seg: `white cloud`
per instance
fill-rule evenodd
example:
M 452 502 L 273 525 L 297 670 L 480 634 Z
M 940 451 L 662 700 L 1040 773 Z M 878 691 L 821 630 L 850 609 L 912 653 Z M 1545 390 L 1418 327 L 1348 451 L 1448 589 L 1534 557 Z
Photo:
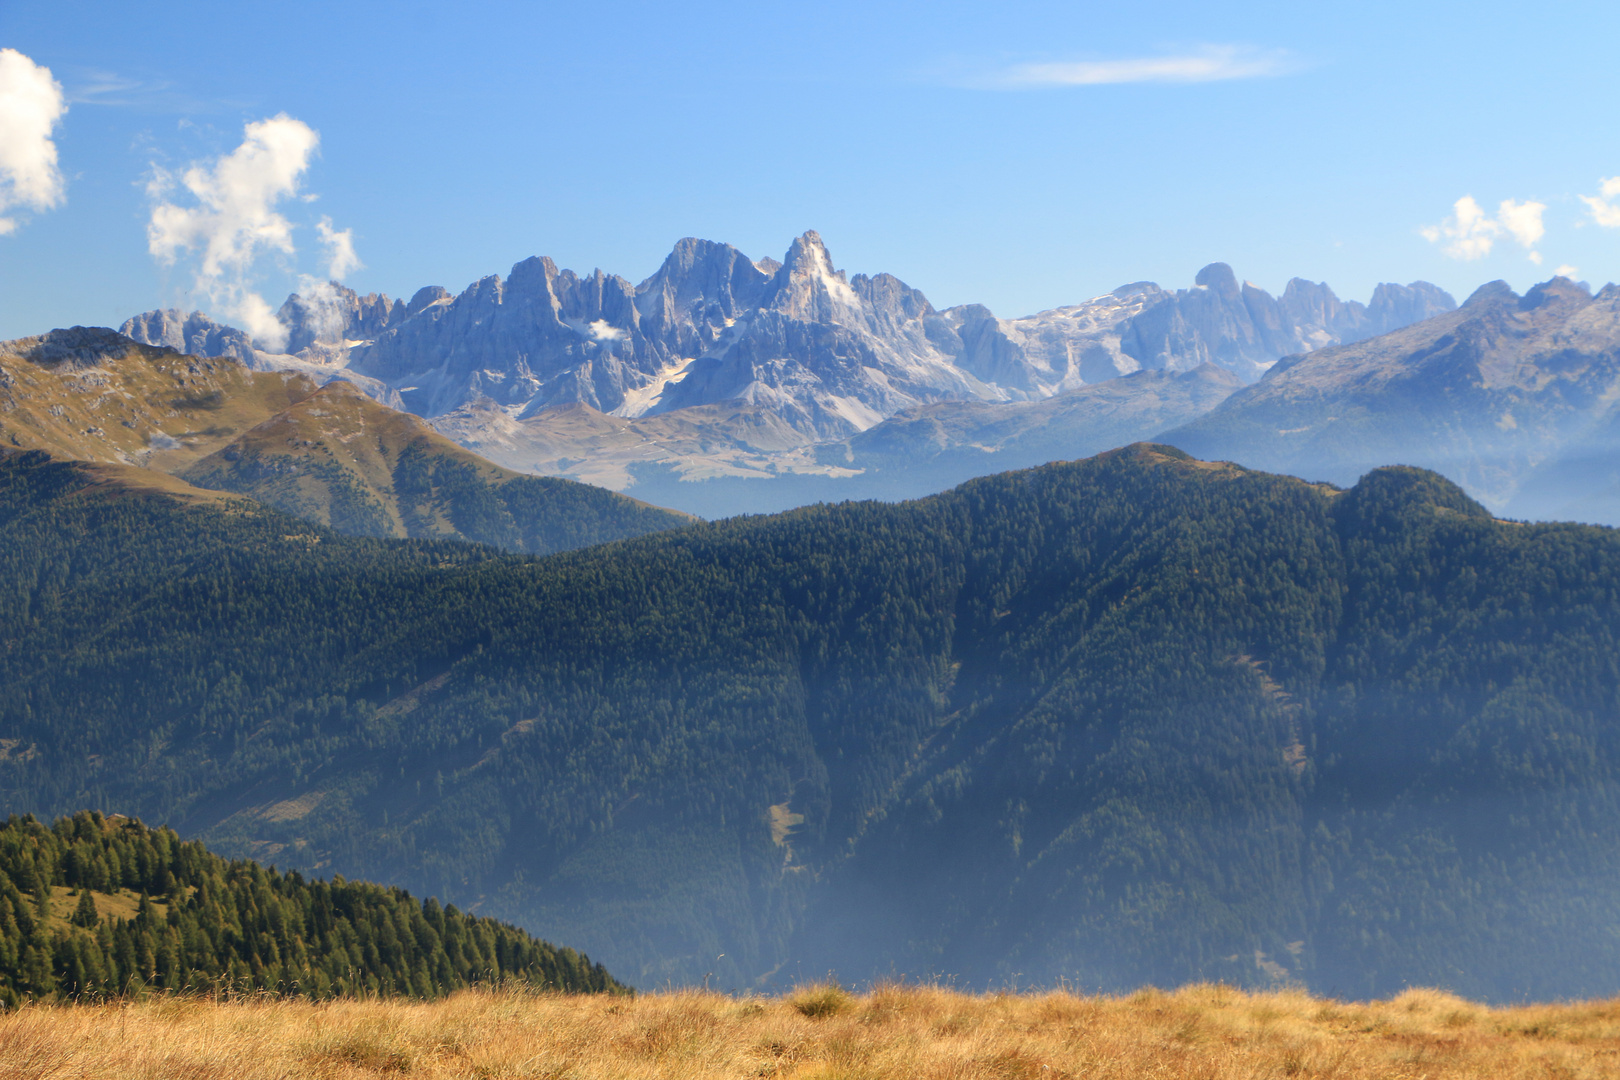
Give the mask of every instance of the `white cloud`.
M 1602 228 L 1620 228 L 1620 206 L 1610 201 L 1620 196 L 1620 176 L 1602 179 L 1600 183 L 1600 194 L 1596 196 L 1583 195 L 1578 197 L 1587 204 L 1592 220 Z
M 1425 227 L 1420 233 L 1431 242 L 1449 241 L 1444 249 L 1446 255 L 1459 260 L 1470 261 L 1482 258 L 1490 253 L 1495 239 L 1501 232 L 1501 226 L 1488 216 L 1473 197 L 1466 195 L 1456 201 L 1453 215 L 1438 226 Z
M 1579 268 L 1568 264 L 1562 264 L 1554 270 L 1555 276 L 1564 277 L 1573 280 L 1579 272 Z
M 62 203 L 66 184 L 58 168 L 58 152 L 50 134 L 67 110 L 65 95 L 48 68 L 37 65 L 30 58 L 11 48 L 0 49 L 0 236 L 13 232 L 18 223 L 8 212 L 17 206 L 43 212 Z
M 1208 45 L 1184 54 L 1120 59 L 1019 63 L 966 81 L 969 85 L 985 88 L 1010 89 L 1140 83 L 1197 83 L 1282 75 L 1296 69 L 1297 65 L 1288 53 L 1277 50 L 1262 50 L 1230 45 Z
M 1529 260 L 1539 266 L 1543 256 L 1534 248 L 1545 235 L 1543 216 L 1547 207 L 1543 203 L 1531 201 L 1502 200 L 1495 217 L 1489 216 L 1473 197 L 1465 195 L 1454 203 L 1453 215 L 1437 226 L 1424 227 L 1419 233 L 1432 243 L 1445 242 L 1444 253 L 1450 257 L 1465 261 L 1473 261 L 1489 255 L 1497 238 L 1505 233 L 1527 250 Z
M 297 294 L 303 305 L 305 325 L 313 329 L 315 341 L 336 344 L 342 341 L 346 313 L 344 300 L 332 282 L 319 280 L 309 275 L 301 275 Z
M 276 352 L 285 346 L 287 331 L 268 304 L 251 286 L 253 266 L 264 254 L 294 255 L 293 224 L 276 209 L 281 202 L 299 196 L 298 187 L 319 145 L 319 134 L 301 121 L 282 114 L 245 125 L 243 142 L 234 151 L 210 162 L 192 165 L 179 178 L 156 168 L 146 190 L 155 202 L 147 228 L 150 253 L 161 262 L 172 265 L 182 253 L 197 256 L 193 291 L 215 308 L 217 313 L 240 324 L 264 348 Z M 358 267 L 351 230 L 336 231 L 327 217 L 316 226 L 331 276 L 340 277 Z M 196 201 L 194 206 L 181 206 L 166 199 L 178 184 Z
M 1542 218 L 1547 205 L 1533 201 L 1519 202 L 1509 199 L 1502 202 L 1499 207 L 1498 219 L 1504 229 L 1524 248 L 1533 249 L 1546 234 Z
M 327 252 L 327 277 L 334 280 L 340 280 L 363 266 L 354 249 L 352 229 L 335 230 L 329 217 L 322 216 L 316 227 L 319 238 Z

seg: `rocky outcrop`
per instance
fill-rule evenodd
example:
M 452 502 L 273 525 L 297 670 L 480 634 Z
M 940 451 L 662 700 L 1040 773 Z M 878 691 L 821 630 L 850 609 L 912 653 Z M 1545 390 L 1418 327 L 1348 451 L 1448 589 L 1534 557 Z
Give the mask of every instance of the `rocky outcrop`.
M 202 312 L 183 313 L 175 309 L 149 311 L 127 320 L 120 329 L 121 334 L 144 344 L 172 348 L 181 353 L 204 357 L 231 357 L 251 365 L 255 352 L 248 333 L 233 327 L 218 323 Z
M 337 282 L 328 282 L 289 297 L 278 312 L 278 320 L 288 328 L 287 353 L 297 355 L 313 347 L 344 348 L 357 338 L 359 343 L 368 342 L 409 316 L 406 303 L 378 294 L 361 295 Z

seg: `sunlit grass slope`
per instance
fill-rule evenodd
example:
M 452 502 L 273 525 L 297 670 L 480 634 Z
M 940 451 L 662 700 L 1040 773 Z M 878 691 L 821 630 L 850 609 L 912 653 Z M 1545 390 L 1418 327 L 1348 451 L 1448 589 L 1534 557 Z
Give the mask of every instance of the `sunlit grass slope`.
M 322 388 L 301 374 L 253 371 L 227 358 L 205 359 L 136 343 L 109 330 L 76 328 L 0 344 L 0 450 L 43 451 L 55 459 L 92 463 L 103 489 L 165 493 L 190 501 L 218 500 L 199 489 L 246 495 L 277 509 L 354 535 L 464 539 L 540 555 L 644 534 L 689 524 L 690 517 L 592 486 L 511 472 L 461 448 L 417 418 L 374 402 L 350 382 L 335 381 Z
M 0 447 L 44 451 L 57 458 L 137 466 L 162 472 L 175 472 L 228 444 L 234 438 L 316 392 L 316 384 L 306 377 L 283 372 L 255 372 L 232 360 L 190 357 L 168 349 L 139 345 L 109 330 L 77 328 L 0 344 Z
M 695 991 L 632 998 L 469 991 L 440 1002 L 344 1001 L 319 1004 L 257 998 L 230 1002 L 167 998 L 101 1006 L 27 1007 L 0 1018 L 0 1075 L 243 1080 L 276 1077 L 415 1077 L 722 1078 L 1028 1078 L 1339 1078 L 1599 1078 L 1620 1072 L 1620 1000 L 1490 1009 L 1433 990 L 1413 990 L 1387 1001 L 1351 1005 L 1295 993 L 1248 994 L 1206 983 L 1170 993 L 1146 991 L 1127 997 L 1082 997 L 1067 993 L 971 996 L 934 988 L 883 987 L 861 997 L 811 987 L 785 997 L 738 999 Z
M 197 487 L 241 493 L 291 514 L 356 535 L 403 538 L 460 538 L 537 555 L 645 534 L 690 523 L 691 518 L 607 490 L 561 479 L 521 475 L 496 465 L 451 442 L 419 418 L 379 405 L 350 383 L 332 382 L 179 473 Z

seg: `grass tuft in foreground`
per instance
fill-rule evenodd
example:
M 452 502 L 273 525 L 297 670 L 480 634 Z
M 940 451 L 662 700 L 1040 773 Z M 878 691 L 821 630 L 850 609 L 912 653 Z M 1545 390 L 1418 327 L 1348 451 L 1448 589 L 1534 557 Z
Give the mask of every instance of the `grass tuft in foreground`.
M 930 987 L 882 986 L 862 996 L 819 984 L 780 998 L 736 998 L 694 991 L 619 997 L 490 990 L 464 991 L 442 1001 L 241 999 L 225 1002 L 175 996 L 100 1005 L 26 1007 L 0 1017 L 0 1075 L 185 1080 L 282 1078 L 447 1077 L 691 1078 L 784 1077 L 824 1080 L 902 1077 L 920 1080 L 1193 1077 L 1205 1080 L 1260 1077 L 1379 1078 L 1594 1078 L 1620 1076 L 1620 1000 L 1491 1009 L 1433 990 L 1414 990 L 1380 1003 L 1343 1003 L 1292 992 L 1250 994 L 1211 984 L 1118 997 L 1082 997 L 1066 993 L 973 996 Z

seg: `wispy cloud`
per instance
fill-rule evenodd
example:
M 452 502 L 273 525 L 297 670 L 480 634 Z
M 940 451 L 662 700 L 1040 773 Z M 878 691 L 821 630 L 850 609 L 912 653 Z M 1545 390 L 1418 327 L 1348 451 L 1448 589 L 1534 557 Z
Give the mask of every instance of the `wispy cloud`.
M 0 48 L 0 236 L 14 232 L 18 222 L 8 213 L 18 207 L 42 211 L 58 206 L 65 198 L 65 181 L 58 167 L 58 152 L 51 133 L 68 108 L 63 90 L 48 68 L 38 65 L 19 51 Z
M 1452 216 L 1437 225 L 1423 228 L 1419 233 L 1431 243 L 1443 243 L 1445 255 L 1463 261 L 1478 260 L 1490 254 L 1497 238 L 1505 234 L 1527 250 L 1529 260 L 1539 266 L 1543 256 L 1535 249 L 1545 234 L 1543 216 L 1547 208 L 1545 204 L 1533 201 L 1502 200 L 1495 218 L 1488 214 L 1472 196 L 1466 194 L 1454 203 Z
M 973 88 L 1011 90 L 1149 83 L 1189 84 L 1280 76 L 1300 69 L 1299 60 L 1288 51 L 1259 49 L 1247 46 L 1210 44 L 1179 53 L 1126 58 L 1023 61 L 974 72 L 959 73 L 948 81 Z
M 66 88 L 66 100 L 73 105 L 122 108 L 149 113 L 214 114 L 238 111 L 254 107 L 250 100 L 214 96 L 205 98 L 190 93 L 180 84 L 168 78 L 139 77 L 98 68 L 69 65 L 59 73 Z
M 326 250 L 326 271 L 328 278 L 340 280 L 363 266 L 354 248 L 352 229 L 336 230 L 330 218 L 323 216 L 316 225 L 319 240 Z
M 302 178 L 319 146 L 319 134 L 299 120 L 283 114 L 245 125 L 243 142 L 233 151 L 212 161 L 191 166 L 178 177 L 156 168 L 147 189 L 154 203 L 147 229 L 150 253 L 163 264 L 174 264 L 182 254 L 197 256 L 193 291 L 224 315 L 242 325 L 264 347 L 277 351 L 285 345 L 287 332 L 267 302 L 252 287 L 253 266 L 263 255 L 294 255 L 293 225 L 277 208 L 280 203 L 298 195 Z M 325 217 L 317 228 L 331 276 L 341 276 L 358 267 L 351 230 L 337 231 Z M 181 206 L 167 198 L 179 186 L 189 194 L 196 205 Z
M 99 70 L 90 70 L 82 73 L 80 78 L 71 82 L 68 95 L 73 104 L 104 105 L 122 105 L 143 104 L 155 93 L 162 93 L 170 88 L 168 84 L 157 86 L 111 72 Z

